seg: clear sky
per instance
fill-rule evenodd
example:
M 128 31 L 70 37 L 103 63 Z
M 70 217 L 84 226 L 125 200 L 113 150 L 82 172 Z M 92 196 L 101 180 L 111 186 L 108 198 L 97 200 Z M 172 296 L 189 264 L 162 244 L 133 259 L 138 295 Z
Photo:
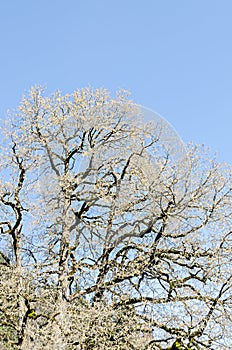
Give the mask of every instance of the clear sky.
M 38 0 L 0 0 L 0 117 L 6 119 L 6 109 L 16 107 L 22 95 L 34 84 L 46 85 L 48 93 L 58 89 L 66 93 L 78 88 L 87 86 L 108 88 L 113 93 L 119 88 L 125 88 L 131 91 L 134 102 L 141 104 L 159 113 L 171 123 L 185 142 L 204 143 L 219 154 L 219 159 L 232 164 L 232 0 Z

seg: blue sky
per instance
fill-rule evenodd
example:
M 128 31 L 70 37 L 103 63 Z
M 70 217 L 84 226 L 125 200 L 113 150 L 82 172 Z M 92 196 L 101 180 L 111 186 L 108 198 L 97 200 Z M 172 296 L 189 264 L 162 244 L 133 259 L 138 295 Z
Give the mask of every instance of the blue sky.
M 0 114 L 1 118 L 6 118 L 6 109 L 16 107 L 22 95 L 34 84 L 46 85 L 48 93 L 58 89 L 66 93 L 78 88 L 87 86 L 108 88 L 113 93 L 119 88 L 125 88 L 131 91 L 134 102 L 141 104 L 159 113 L 171 123 L 185 142 L 203 143 L 219 153 L 219 159 L 232 164 L 232 0 L 226 0 L 65 0 L 42 0 L 38 1 L 26 0 L 0 0 Z

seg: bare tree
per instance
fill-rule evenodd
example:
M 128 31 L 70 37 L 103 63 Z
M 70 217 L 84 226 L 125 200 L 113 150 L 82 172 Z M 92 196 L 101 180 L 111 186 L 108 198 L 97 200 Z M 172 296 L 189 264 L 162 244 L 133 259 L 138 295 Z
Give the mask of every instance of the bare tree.
M 209 157 L 202 147 L 186 147 L 185 153 L 179 158 L 162 141 L 158 124 L 143 121 L 139 108 L 129 101 L 126 92 L 119 92 L 114 100 L 106 90 L 80 89 L 69 95 L 62 96 L 59 92 L 47 98 L 40 87 L 34 87 L 22 101 L 11 122 L 11 126 L 5 129 L 6 135 L 1 167 L 0 198 L 0 297 L 0 344 L 7 349 L 63 349 L 67 350 L 128 349 L 186 350 L 211 349 L 229 349 L 232 345 L 231 335 L 232 307 L 231 303 L 232 277 L 231 249 L 232 215 L 231 197 L 232 193 L 231 167 L 217 163 Z

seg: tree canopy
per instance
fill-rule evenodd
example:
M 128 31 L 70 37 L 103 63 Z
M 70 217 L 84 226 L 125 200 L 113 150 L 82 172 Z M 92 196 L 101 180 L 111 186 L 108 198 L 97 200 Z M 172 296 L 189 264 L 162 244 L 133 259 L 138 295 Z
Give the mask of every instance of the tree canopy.
M 231 240 L 232 228 L 232 187 L 230 166 L 217 163 L 202 146 L 186 146 L 180 157 L 176 157 L 171 147 L 163 143 L 158 123 L 144 120 L 140 108 L 132 103 L 124 91 L 119 91 L 116 97 L 112 98 L 107 90 L 80 89 L 64 96 L 59 91 L 47 97 L 41 87 L 34 87 L 22 100 L 7 127 L 3 128 L 0 191 L 0 343 L 2 349 L 97 350 L 103 349 L 170 350 L 229 349 L 232 345 L 232 306 L 231 302 L 232 286 Z

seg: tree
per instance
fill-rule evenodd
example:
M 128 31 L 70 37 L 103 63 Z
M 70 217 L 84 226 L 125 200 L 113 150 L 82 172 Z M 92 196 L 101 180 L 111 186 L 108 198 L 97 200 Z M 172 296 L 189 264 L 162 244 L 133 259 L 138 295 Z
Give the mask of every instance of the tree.
M 167 146 L 161 143 L 157 124 L 143 122 L 139 108 L 132 103 L 125 92 L 119 92 L 115 99 L 111 98 L 106 90 L 80 89 L 69 95 L 62 95 L 58 92 L 47 98 L 40 87 L 34 87 L 22 101 L 10 124 L 5 130 L 5 139 L 3 147 L 0 190 L 0 271 L 1 275 L 0 292 L 0 322 L 1 346 L 7 349 L 63 349 L 67 350 L 128 349 L 192 349 L 227 349 L 232 346 L 231 338 L 232 314 L 231 302 L 232 280 L 231 248 L 232 198 L 231 168 L 211 160 L 203 147 L 189 146 L 181 157 L 175 157 Z

